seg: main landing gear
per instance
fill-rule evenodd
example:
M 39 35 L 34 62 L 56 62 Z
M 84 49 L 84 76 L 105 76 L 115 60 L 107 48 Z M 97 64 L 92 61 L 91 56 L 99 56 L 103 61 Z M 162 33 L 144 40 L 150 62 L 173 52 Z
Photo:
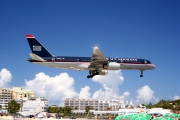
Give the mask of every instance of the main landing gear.
M 93 71 L 89 71 L 89 74 L 91 74 L 86 77 L 88 78 L 92 78 L 96 75 L 99 75 L 99 72 L 96 70 L 91 70 Z
M 140 78 L 141 77 L 143 77 L 143 70 L 141 70 Z
M 93 78 L 95 76 L 93 75 L 89 75 L 87 76 L 88 80 L 89 78 Z

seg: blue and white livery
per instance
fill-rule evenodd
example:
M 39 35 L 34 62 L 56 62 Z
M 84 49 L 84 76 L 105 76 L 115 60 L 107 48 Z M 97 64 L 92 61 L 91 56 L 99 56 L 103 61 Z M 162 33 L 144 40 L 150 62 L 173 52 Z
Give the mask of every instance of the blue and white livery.
M 121 69 L 128 70 L 140 70 L 141 72 L 140 77 L 143 77 L 143 71 L 155 69 L 155 65 L 150 62 L 150 61 L 145 59 L 129 58 L 123 58 L 105 57 L 101 51 L 98 47 L 94 47 L 92 57 L 83 57 L 63 56 L 54 56 L 49 53 L 37 40 L 33 35 L 27 34 L 26 37 L 30 46 L 32 53 L 30 53 L 31 58 L 28 59 L 29 62 L 38 64 L 51 67 L 58 68 L 70 69 L 81 70 L 89 70 L 89 74 L 87 77 L 87 78 L 91 78 L 96 75 L 106 75 L 108 74 L 108 70 L 117 70 Z

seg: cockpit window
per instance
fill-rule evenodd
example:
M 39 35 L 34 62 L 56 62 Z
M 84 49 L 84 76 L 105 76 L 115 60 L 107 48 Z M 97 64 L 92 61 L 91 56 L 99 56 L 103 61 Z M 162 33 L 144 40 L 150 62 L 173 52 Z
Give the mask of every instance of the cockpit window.
M 147 60 L 147 64 L 151 64 L 151 62 Z

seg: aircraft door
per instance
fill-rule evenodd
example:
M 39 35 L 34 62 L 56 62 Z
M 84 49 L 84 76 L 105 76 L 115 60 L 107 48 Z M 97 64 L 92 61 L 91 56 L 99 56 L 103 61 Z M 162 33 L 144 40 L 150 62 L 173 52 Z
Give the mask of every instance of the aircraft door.
M 55 62 L 55 57 L 52 57 L 52 62 Z

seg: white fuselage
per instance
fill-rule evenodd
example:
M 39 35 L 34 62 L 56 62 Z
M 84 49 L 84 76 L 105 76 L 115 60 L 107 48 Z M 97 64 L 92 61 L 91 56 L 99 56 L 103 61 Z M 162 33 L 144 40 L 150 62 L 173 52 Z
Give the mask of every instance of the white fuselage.
M 41 65 L 57 68 L 69 69 L 84 70 L 95 70 L 92 68 L 88 68 L 90 64 L 90 62 L 32 62 L 40 65 Z M 150 70 L 155 68 L 155 65 L 153 64 L 137 64 L 123 63 L 109 62 L 109 67 L 106 69 L 104 69 L 102 68 L 98 70 L 117 70 L 121 69 L 130 70 Z

